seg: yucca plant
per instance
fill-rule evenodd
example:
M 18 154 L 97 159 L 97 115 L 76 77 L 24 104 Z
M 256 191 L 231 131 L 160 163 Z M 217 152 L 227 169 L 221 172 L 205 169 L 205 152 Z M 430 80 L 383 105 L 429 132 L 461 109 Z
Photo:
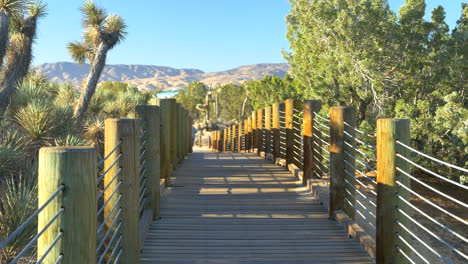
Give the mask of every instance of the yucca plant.
M 32 53 L 32 46 L 36 37 L 38 19 L 46 15 L 46 5 L 39 0 L 35 1 L 26 1 L 25 8 L 26 12 L 25 16 L 13 16 L 11 19 L 11 30 L 9 42 L 10 44 L 5 55 L 7 63 L 2 71 L 0 83 L 0 112 L 4 111 L 8 105 L 18 83 L 21 83 L 26 76 L 29 70 L 33 56 Z
M 72 117 L 72 112 L 71 108 L 58 108 L 53 106 L 53 105 L 35 102 L 33 102 L 22 108 L 15 114 L 13 119 L 14 121 L 30 140 L 34 141 L 40 145 L 44 144 L 44 141 L 58 137 L 72 131 L 74 127 L 74 121 Z
M 87 110 L 88 106 L 95 92 L 98 81 L 106 63 L 107 52 L 112 49 L 124 39 L 126 34 L 126 25 L 123 19 L 117 15 L 108 15 L 104 9 L 96 6 L 92 0 L 87 0 L 80 9 L 84 17 L 83 22 L 84 29 L 83 41 L 74 42 L 68 44 L 68 49 L 75 62 L 82 63 L 89 61 L 91 66 L 90 71 L 87 77 L 79 99 L 74 111 L 74 114 L 80 126 Z
M 24 7 L 24 2 L 26 1 L 20 0 L 0 0 L 0 67 L 2 66 L 4 57 L 8 46 L 8 42 L 10 30 L 10 21 L 12 17 L 21 13 Z
M 89 145 L 87 141 L 83 138 L 79 136 L 71 134 L 69 134 L 64 137 L 60 137 L 54 140 L 55 146 L 60 147 L 83 146 L 87 146 Z
M 109 115 L 109 116 L 119 118 L 123 117 L 127 117 L 131 118 L 135 116 L 134 110 L 135 106 L 145 103 L 145 96 L 138 92 L 130 89 L 125 92 L 118 94 L 115 100 L 107 102 L 104 107 L 103 111 Z
M 17 179 L 11 176 L 7 178 L 1 186 L 2 192 L 0 192 L 0 241 L 2 241 L 12 233 L 32 215 L 37 208 L 37 183 L 35 173 L 31 173 L 31 176 L 24 176 L 21 173 Z M 7 263 L 23 249 L 26 244 L 30 241 L 37 231 L 36 227 L 37 223 L 36 220 L 29 225 L 15 238 L 4 248 L 0 250 L 0 263 Z
M 22 166 L 25 159 L 27 155 L 29 146 L 26 138 L 17 131 L 8 130 L 0 133 L 0 181 L 2 175 L 10 175 L 18 171 Z
M 72 105 L 74 105 L 77 99 L 77 97 L 78 93 L 76 92 L 74 87 L 72 83 L 66 82 L 56 86 L 56 88 L 55 93 L 56 93 L 54 102 L 56 106 L 62 107 L 66 107 Z
M 50 101 L 53 99 L 49 93 L 49 87 L 45 84 L 39 84 L 31 79 L 27 79 L 18 85 L 12 97 L 12 102 L 9 107 L 9 111 L 14 113 L 15 112 L 22 107 L 24 107 L 31 103 L 40 104 L 50 104 Z

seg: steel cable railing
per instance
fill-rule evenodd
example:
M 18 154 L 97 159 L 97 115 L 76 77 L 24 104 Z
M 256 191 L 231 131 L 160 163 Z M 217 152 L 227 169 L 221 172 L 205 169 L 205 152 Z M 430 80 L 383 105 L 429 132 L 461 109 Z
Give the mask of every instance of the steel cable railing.
M 37 219 L 40 213 L 44 211 L 50 203 L 58 197 L 62 193 L 66 186 L 61 185 L 46 201 L 13 232 L 5 239 L 0 242 L 0 250 L 6 248 L 10 243 L 14 242 L 15 238 L 22 234 L 26 228 L 36 224 Z M 39 239 L 48 229 L 64 212 L 64 208 L 61 208 L 44 226 L 41 230 L 38 230 L 37 234 L 33 237 L 31 239 L 23 248 L 8 264 L 23 263 L 24 259 L 29 259 L 34 252 L 30 252 Z M 36 263 L 42 263 L 43 261 L 48 255 L 58 242 L 63 236 L 63 232 L 60 232 L 59 234 L 52 242 L 44 252 L 41 257 Z
M 330 174 L 330 151 L 328 147 L 330 146 L 330 120 L 314 112 L 313 115 L 313 123 L 312 130 L 313 128 L 312 149 L 312 157 L 315 165 L 315 169 L 313 171 L 314 175 L 321 179 Z
M 146 166 L 147 162 L 147 156 L 146 154 L 147 150 L 146 146 L 147 138 L 146 133 L 147 135 L 147 131 L 145 127 L 146 123 L 143 123 L 141 129 L 142 132 L 140 136 L 140 158 L 139 156 L 140 166 L 139 170 L 140 174 L 140 186 L 139 191 L 140 189 L 139 202 L 140 206 L 139 211 L 140 219 L 143 215 L 143 212 L 147 205 L 148 198 L 147 195 L 148 186 L 147 185 L 147 170 Z
M 397 139 L 396 144 L 401 147 L 412 155 L 397 153 L 396 156 L 400 163 L 407 165 L 410 169 L 404 169 L 398 166 L 396 170 L 399 174 L 399 179 L 396 183 L 401 192 L 405 191 L 419 200 L 413 200 L 398 194 L 398 199 L 401 203 L 397 209 L 398 215 L 402 218 L 397 220 L 399 225 L 414 240 L 412 249 L 405 243 L 418 258 L 412 260 L 422 261 L 426 263 L 433 263 L 432 258 L 438 259 L 444 263 L 460 263 L 468 261 L 468 256 L 466 253 L 466 248 L 468 244 L 468 239 L 463 232 L 468 224 L 464 217 L 460 216 L 446 208 L 448 203 L 452 203 L 459 207 L 466 209 L 468 208 L 468 204 L 457 197 L 453 196 L 457 188 L 462 191 L 468 189 L 466 186 L 432 171 L 414 161 L 409 157 L 416 155 L 426 158 L 440 166 L 444 166 L 466 173 L 468 170 L 448 163 L 421 152 L 402 142 Z M 414 175 L 415 169 L 425 173 L 450 185 L 449 191 L 442 191 L 442 185 L 435 185 Z M 415 205 L 415 201 L 428 205 L 435 210 L 428 210 L 427 206 Z M 402 182 L 406 180 L 418 185 L 410 187 Z M 434 243 L 438 243 L 436 247 Z
M 377 198 L 377 182 L 368 174 L 372 174 L 376 177 L 376 169 L 371 165 L 375 165 L 376 145 L 375 141 L 376 137 L 364 132 L 345 122 L 344 133 L 343 159 L 345 166 L 344 168 L 346 185 L 345 190 L 347 196 L 352 198 L 355 203 L 349 202 L 348 203 L 357 215 L 355 215 L 355 221 L 359 223 L 365 231 L 375 237 L 376 231 L 376 214 L 377 206 L 376 202 Z M 365 152 L 373 153 L 367 155 Z M 360 154 L 359 158 L 355 153 Z M 361 160 L 362 156 L 366 160 Z M 364 138 L 359 137 L 364 135 Z
M 98 264 L 105 263 L 112 263 L 116 259 L 108 252 L 118 251 L 122 251 L 120 243 L 113 243 L 116 239 L 121 240 L 123 237 L 121 230 L 122 223 L 121 216 L 123 211 L 122 206 L 122 195 L 119 190 L 122 185 L 122 167 L 115 168 L 121 160 L 123 155 L 120 151 L 120 146 L 124 143 L 120 140 L 112 150 L 107 154 L 105 158 L 99 161 L 98 164 L 104 165 L 105 162 L 110 163 L 98 177 L 97 179 L 98 189 L 98 213 L 97 211 L 98 223 L 97 232 L 98 244 L 96 250 Z M 117 154 L 118 154 L 112 162 L 108 160 Z M 111 171 L 116 171 L 110 176 Z
M 285 158 L 286 154 L 286 121 L 285 112 L 283 111 L 279 111 L 279 124 L 280 128 L 279 135 L 279 153 L 281 158 Z
M 303 137 L 303 112 L 294 108 L 293 111 L 293 136 L 293 151 L 294 155 L 293 158 L 295 161 L 295 163 L 298 168 L 303 169 L 304 146 Z

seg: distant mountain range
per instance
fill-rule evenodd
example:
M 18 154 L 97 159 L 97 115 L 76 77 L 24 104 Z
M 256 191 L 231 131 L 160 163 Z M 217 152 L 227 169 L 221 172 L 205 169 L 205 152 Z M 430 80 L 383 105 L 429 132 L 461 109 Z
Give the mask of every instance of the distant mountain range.
M 140 89 L 146 90 L 150 90 L 158 88 L 165 90 L 180 89 L 186 88 L 189 83 L 195 81 L 200 81 L 211 87 L 229 83 L 239 84 L 245 81 L 256 80 L 260 79 L 268 75 L 275 75 L 282 78 L 289 70 L 289 66 L 283 62 L 278 64 L 257 64 L 240 67 L 225 71 L 206 73 L 197 69 L 178 69 L 162 66 L 140 65 L 107 65 L 102 73 L 100 81 L 116 81 L 125 82 L 136 86 Z M 68 81 L 76 85 L 80 85 L 89 72 L 89 64 L 82 65 L 68 62 L 58 62 L 41 64 L 34 67 L 36 71 L 46 74 L 53 82 L 59 82 Z

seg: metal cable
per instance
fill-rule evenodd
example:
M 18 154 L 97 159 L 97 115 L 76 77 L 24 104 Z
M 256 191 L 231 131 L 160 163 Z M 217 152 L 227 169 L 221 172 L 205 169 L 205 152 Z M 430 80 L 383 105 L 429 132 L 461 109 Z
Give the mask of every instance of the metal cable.
M 314 112 L 314 116 L 318 117 L 323 120 L 329 122 L 331 121 L 327 118 L 321 116 L 321 115 L 316 112 Z
M 117 250 L 118 249 L 119 249 L 120 244 L 123 237 L 123 235 L 121 234 L 114 247 L 109 256 L 109 262 L 112 259 Z
M 61 185 L 42 206 L 41 206 L 27 219 L 12 233 L 3 241 L 0 244 L 0 249 L 2 249 L 10 242 L 19 234 L 30 224 L 31 224 L 35 217 L 40 213 L 48 206 L 50 202 L 56 198 L 63 190 L 66 187 L 63 185 Z
M 412 264 L 416 264 L 401 248 L 397 246 L 397 250 L 401 253 L 399 254 L 402 254 L 406 259 L 407 260 Z
M 105 208 L 112 198 L 117 192 L 117 191 L 122 183 L 122 181 L 119 181 L 119 182 L 116 187 L 107 200 L 107 201 L 104 202 L 103 206 L 99 209 L 97 214 L 99 215 L 103 212 L 104 208 Z
M 98 234 L 102 232 L 103 228 L 104 228 L 106 223 L 107 223 L 111 216 L 113 216 L 113 212 L 114 212 L 116 208 L 121 208 L 117 206 L 121 205 L 120 204 L 120 201 L 122 197 L 121 193 L 112 207 L 111 209 L 107 215 L 98 228 L 97 232 Z
M 468 190 L 468 186 L 466 186 L 464 185 L 449 179 L 434 172 L 430 170 L 425 168 L 418 164 L 405 157 L 398 153 L 397 152 L 396 156 L 401 158 L 409 163 L 414 166 L 426 172 L 431 174 L 436 177 L 445 181 L 453 184 L 466 190 Z
M 314 123 L 316 123 L 328 130 L 330 130 L 330 127 L 326 125 L 315 119 L 314 118 Z
M 319 137 L 315 134 L 313 134 L 313 136 L 320 140 L 322 143 L 328 146 L 330 146 L 330 143 L 327 142 Z
M 357 148 L 353 146 L 349 143 L 346 141 L 344 141 L 345 145 L 346 145 L 356 151 L 360 154 L 367 158 L 371 160 L 377 161 L 378 160 L 374 157 L 368 155 L 363 152 Z
M 99 252 L 100 249 L 104 244 L 107 239 L 108 235 L 109 237 L 110 232 L 113 228 L 117 222 L 117 221 L 119 218 L 122 211 L 122 208 L 119 209 L 119 210 L 112 221 L 111 224 L 108 229 L 105 233 L 105 234 L 98 246 L 96 252 Z
M 347 197 L 345 197 L 344 200 L 348 202 L 348 204 L 363 218 L 375 231 L 376 229 L 376 228 L 374 224 L 370 222 L 364 214 L 351 203 Z M 357 201 L 355 198 L 355 197 L 351 196 L 356 200 Z
M 430 262 L 425 258 L 409 243 L 398 233 L 396 233 L 396 236 L 409 248 L 420 258 L 427 264 L 430 264 Z
M 316 131 L 321 132 L 319 133 L 323 136 L 327 136 L 325 137 L 331 138 L 330 134 L 325 132 L 317 127 L 315 126 L 313 126 L 313 130 Z
M 100 175 L 97 180 L 97 183 L 101 182 L 104 177 L 115 165 L 121 158 L 122 157 L 122 153 L 120 153 L 116 159 L 109 167 L 109 168 Z
M 371 204 L 375 207 L 377 207 L 377 205 L 371 200 L 352 184 L 345 178 L 344 177 L 345 182 L 351 187 L 360 195 Z
M 377 196 L 377 193 L 368 187 L 359 180 L 351 173 L 348 170 L 344 169 L 345 173 L 349 175 L 351 177 L 360 185 L 376 196 Z
M 397 180 L 396 182 L 397 184 L 413 194 L 414 195 L 423 200 L 430 205 L 448 215 L 466 225 L 468 225 L 468 222 L 461 218 L 451 213 L 434 203 L 429 200 L 418 193 L 412 190 Z
M 111 180 L 103 190 L 99 192 L 98 196 L 98 200 L 99 199 L 103 196 L 105 192 L 118 177 L 119 173 L 120 174 L 122 170 L 122 168 L 119 168 L 119 169 L 115 174 Z
M 114 264 L 117 264 L 119 260 L 122 253 L 122 249 L 121 248 L 118 254 L 115 259 Z
M 434 223 L 446 231 L 457 237 L 462 240 L 466 243 L 468 243 L 468 239 L 459 234 L 448 227 L 444 225 L 438 221 L 421 210 L 415 206 L 398 194 L 397 193 L 397 197 L 407 205 L 409 206 L 420 214 L 426 217 L 426 218 Z
M 440 195 L 466 208 L 468 208 L 468 204 L 467 204 L 452 197 L 444 193 L 429 185 L 425 183 L 408 173 L 404 171 L 398 167 L 396 167 L 396 170 L 422 185 L 428 189 L 435 192 Z
M 45 232 L 52 223 L 54 223 L 57 218 L 63 214 L 64 210 L 64 208 L 61 208 L 57 214 L 46 224 L 44 228 L 35 235 L 31 240 L 20 252 L 9 264 L 16 264 L 30 249 L 37 241 L 41 235 Z
M 369 137 L 372 138 L 376 138 L 376 135 L 373 135 L 360 130 L 352 126 L 346 122 L 344 122 L 345 125 L 357 132 L 364 135 Z
M 57 259 L 54 264 L 62 263 L 60 262 L 62 261 L 64 256 L 62 255 L 60 255 Z
M 48 255 L 53 248 L 57 243 L 63 236 L 63 232 L 60 232 L 59 234 L 54 240 L 48 248 L 43 254 L 41 258 L 38 260 L 36 264 L 41 264 L 43 261 Z
M 413 152 L 417 153 L 417 154 L 432 160 L 439 163 L 455 169 L 468 173 L 468 169 L 463 168 L 449 163 L 443 161 L 435 158 L 417 150 L 405 144 L 398 140 L 395 142 L 400 145 Z
M 121 139 L 118 143 L 105 158 L 98 162 L 98 167 L 102 166 L 107 159 L 121 146 L 122 142 L 122 141 Z
M 371 208 L 366 207 L 364 204 L 363 204 L 357 199 L 355 197 L 348 189 L 349 188 L 345 188 L 345 190 L 355 201 L 356 202 L 370 215 L 375 219 L 376 219 L 376 215 L 373 213 L 372 212 Z M 374 227 L 375 229 L 375 226 Z
M 373 168 L 369 166 L 362 161 L 358 159 L 353 155 L 348 152 L 349 151 L 344 150 L 344 153 L 352 159 L 357 162 L 363 166 L 371 172 L 373 172 L 377 173 L 377 171 Z
M 362 145 L 363 145 L 373 150 L 376 150 L 376 147 L 373 146 L 364 142 L 353 136 L 346 131 L 344 131 L 344 134 L 350 138 L 354 140 Z
M 398 212 L 405 216 L 405 217 L 432 236 L 434 238 L 455 252 L 459 255 L 468 260 L 468 256 L 464 254 L 453 246 L 438 236 L 428 229 L 423 225 L 416 221 L 401 209 L 397 207 Z M 439 256 L 437 257 L 444 259 L 447 263 L 447 260 L 441 255 L 434 251 L 432 252 Z M 408 232 L 409 232 L 401 223 L 400 225 Z
M 349 162 L 345 159 L 344 158 L 344 162 L 354 170 L 358 172 L 360 175 L 364 177 L 370 181 L 375 184 L 377 184 L 375 180 L 371 178 L 359 170 Z
M 105 256 L 111 247 L 111 246 L 113 242 L 117 236 L 117 234 L 119 234 L 121 226 L 122 226 L 122 221 L 120 221 L 109 241 L 108 244 L 101 255 L 98 261 L 98 264 L 101 264 L 104 259 Z

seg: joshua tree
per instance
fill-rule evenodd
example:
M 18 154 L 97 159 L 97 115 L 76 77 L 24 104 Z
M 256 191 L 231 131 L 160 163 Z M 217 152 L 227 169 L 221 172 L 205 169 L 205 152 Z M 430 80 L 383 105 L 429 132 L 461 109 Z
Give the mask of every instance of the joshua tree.
M 36 36 L 38 19 L 46 15 L 46 5 L 39 1 L 35 1 L 26 5 L 26 12 L 25 17 L 19 16 L 12 17 L 9 27 L 11 32 L 9 41 L 10 43 L 6 51 L 6 63 L 2 69 L 0 83 L 0 111 L 5 110 L 9 103 L 12 94 L 16 87 L 27 75 L 32 59 L 32 47 Z
M 73 42 L 68 44 L 68 50 L 75 61 L 79 63 L 85 63 L 87 60 L 90 64 L 90 71 L 84 83 L 80 97 L 74 111 L 74 115 L 80 125 L 86 112 L 91 99 L 95 92 L 98 81 L 106 63 L 107 52 L 113 48 L 125 38 L 126 32 L 126 25 L 123 19 L 117 15 L 108 15 L 104 9 L 96 6 L 92 0 L 87 0 L 80 9 L 83 14 L 83 26 L 85 29 L 82 41 Z
M 8 46 L 9 33 L 10 29 L 10 20 L 12 16 L 21 13 L 23 6 L 23 0 L 0 0 L 0 67 L 2 66 L 4 57 Z

